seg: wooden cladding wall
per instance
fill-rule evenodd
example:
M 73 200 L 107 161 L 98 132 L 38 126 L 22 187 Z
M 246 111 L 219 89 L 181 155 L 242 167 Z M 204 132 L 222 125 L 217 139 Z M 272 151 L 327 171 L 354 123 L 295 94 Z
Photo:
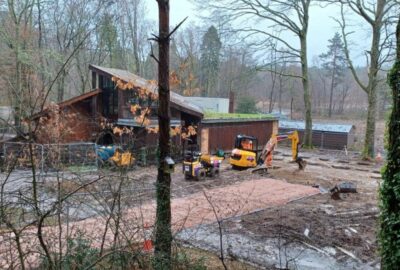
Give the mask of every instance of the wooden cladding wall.
M 79 102 L 80 103 L 65 107 L 59 112 L 56 113 L 60 114 L 56 117 L 55 113 L 50 113 L 38 119 L 38 123 L 40 126 L 36 134 L 36 143 L 60 143 L 85 142 L 94 141 L 96 134 L 101 130 L 96 120 L 92 116 L 90 109 L 90 103 Z
M 228 152 L 232 150 L 234 145 L 234 141 L 237 135 L 242 134 L 256 137 L 258 140 L 258 145 L 261 149 L 267 142 L 271 136 L 274 129 L 276 129 L 278 122 L 274 120 L 267 120 L 265 121 L 256 121 L 238 122 L 234 121 L 230 122 L 201 123 L 201 148 L 202 152 L 215 153 L 217 149 L 221 149 Z M 206 133 L 208 138 L 202 138 Z
M 320 148 L 332 149 L 343 150 L 346 145 L 347 148 L 351 147 L 354 141 L 354 137 L 352 131 L 348 133 L 320 131 L 313 131 L 312 136 L 312 142 L 313 146 Z M 298 130 L 300 139 L 300 143 L 302 144 L 304 135 L 304 130 Z M 281 133 L 292 131 L 292 129 L 286 129 L 280 128 L 279 131 Z

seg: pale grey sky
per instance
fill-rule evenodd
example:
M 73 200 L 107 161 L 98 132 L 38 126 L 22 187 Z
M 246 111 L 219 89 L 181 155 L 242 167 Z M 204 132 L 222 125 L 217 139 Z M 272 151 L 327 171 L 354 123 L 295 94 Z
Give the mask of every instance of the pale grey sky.
M 310 65 L 312 62 L 313 58 L 319 55 L 327 50 L 328 39 L 332 38 L 336 31 L 340 32 L 337 23 L 331 18 L 333 17 L 340 18 L 340 8 L 333 6 L 322 8 L 318 6 L 312 6 L 310 12 L 310 20 L 308 40 L 308 51 Z M 197 16 L 198 12 L 189 0 L 170 0 L 170 11 L 171 27 L 182 21 L 187 16 L 190 18 L 185 23 L 186 25 L 191 22 L 198 22 L 199 20 Z M 353 61 L 358 65 L 363 65 L 365 61 L 364 56 L 364 50 L 368 48 L 369 36 L 368 32 L 362 30 L 357 33 L 352 35 L 351 44 L 352 42 L 352 51 Z M 156 0 L 146 0 L 150 18 L 156 21 L 158 20 L 158 9 Z M 353 17 L 354 21 L 352 23 L 354 27 L 361 28 L 362 21 L 355 17 Z M 298 39 L 293 37 L 287 37 L 288 40 L 297 47 Z

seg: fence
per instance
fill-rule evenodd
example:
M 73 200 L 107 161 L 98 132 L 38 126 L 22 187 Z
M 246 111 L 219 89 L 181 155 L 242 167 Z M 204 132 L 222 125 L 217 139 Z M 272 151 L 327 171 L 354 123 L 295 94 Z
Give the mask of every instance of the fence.
M 16 137 L 17 134 L 16 127 L 10 126 L 6 126 L 8 127 L 0 127 L 0 141 L 5 140 L 7 140 Z
M 157 165 L 159 160 L 159 153 L 158 146 L 149 146 L 145 147 L 142 147 L 131 151 L 133 155 L 136 159 L 136 164 L 140 166 L 155 165 Z M 183 158 L 182 149 L 183 148 L 179 145 L 171 145 L 171 158 L 176 162 L 181 162 Z
M 14 169 L 21 170 L 32 169 L 33 166 L 42 172 L 48 172 L 60 170 L 81 171 L 96 170 L 98 163 L 96 145 L 95 143 L 83 143 L 61 144 L 43 144 L 11 142 L 7 142 L 3 144 L 4 167 L 9 170 Z
M 64 170 L 75 171 L 88 171 L 97 170 L 98 166 L 97 144 L 93 143 L 47 144 L 13 142 L 5 142 L 3 145 L 3 167 L 7 170 L 32 170 L 32 164 L 38 172 L 47 172 Z M 151 146 L 130 150 L 136 160 L 135 164 L 140 166 L 157 165 L 159 152 L 157 146 Z M 177 162 L 182 161 L 182 151 L 181 146 L 171 145 L 171 157 Z

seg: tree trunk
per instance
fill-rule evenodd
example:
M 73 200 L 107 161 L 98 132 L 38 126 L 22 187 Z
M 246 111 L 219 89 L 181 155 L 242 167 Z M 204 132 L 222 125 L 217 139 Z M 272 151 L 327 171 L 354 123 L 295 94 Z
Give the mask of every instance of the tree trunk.
M 282 82 L 282 77 L 280 74 L 279 79 L 279 93 L 278 98 L 279 114 L 282 114 L 282 88 L 283 80 Z
M 159 125 L 159 149 L 160 153 L 158 169 L 158 173 L 156 187 L 156 196 L 157 204 L 155 234 L 155 256 L 154 269 L 171 269 L 171 244 L 172 240 L 171 225 L 171 214 L 170 191 L 171 177 L 166 160 L 170 155 L 170 109 L 169 104 L 170 100 L 169 77 L 169 46 L 170 42 L 169 35 L 169 0 L 157 0 L 159 11 L 159 50 L 158 69 L 159 91 L 158 121 Z
M 290 120 L 293 120 L 293 105 L 294 99 L 295 98 L 291 97 L 290 108 Z
M 329 108 L 328 117 L 331 118 L 332 114 L 333 96 L 334 87 L 335 83 L 335 77 L 336 69 L 335 71 L 336 63 L 336 53 L 335 53 L 333 61 L 333 65 L 331 79 L 330 93 Z
M 134 54 L 136 66 L 136 74 L 141 75 L 140 72 L 140 62 L 138 48 L 138 34 L 137 36 L 138 28 L 138 18 L 137 20 L 138 13 L 138 9 L 139 1 L 135 1 L 134 14 L 134 45 L 133 43 Z
M 275 63 L 275 67 L 273 72 L 271 72 L 271 76 L 272 84 L 270 93 L 269 98 L 269 102 L 268 113 L 272 113 L 274 106 L 274 96 L 276 81 L 276 65 Z
M 332 80 L 330 89 L 330 93 L 329 106 L 328 116 L 330 119 L 332 115 L 332 111 L 333 97 L 333 78 Z
M 64 69 L 61 74 L 58 82 L 57 95 L 57 100 L 58 102 L 62 102 L 64 99 L 65 80 L 66 75 L 66 71 Z
M 382 19 L 381 15 L 383 11 L 384 7 L 384 1 L 378 1 L 377 10 L 377 14 L 380 14 L 376 20 L 373 26 L 372 34 L 371 57 L 370 65 L 368 73 L 368 85 L 366 91 L 368 95 L 368 107 L 366 129 L 365 139 L 363 153 L 363 158 L 370 158 L 374 156 L 375 136 L 375 127 L 376 117 L 377 99 L 378 73 L 380 64 L 379 63 L 379 57 L 381 30 L 383 26 L 382 23 Z
M 365 158 L 374 156 L 375 129 L 376 123 L 376 114 L 377 98 L 377 94 L 375 90 L 370 90 L 369 94 L 368 95 L 368 105 L 367 114 L 366 129 L 364 145 L 363 155 Z
M 300 35 L 301 51 L 301 58 L 302 76 L 302 80 L 304 95 L 305 117 L 305 124 L 304 145 L 312 148 L 312 122 L 311 107 L 311 103 L 310 98 L 311 100 L 309 81 L 308 73 L 307 44 L 306 39 L 306 35 Z
M 387 164 L 383 176 L 380 192 L 380 203 L 381 209 L 379 238 L 380 242 L 381 264 L 381 269 L 397 269 L 400 264 L 400 254 L 399 256 L 400 246 L 399 236 L 400 202 L 399 192 L 400 186 L 400 154 L 399 150 L 400 144 L 400 60 L 400 17 L 396 32 L 397 40 L 397 54 L 396 61 L 388 77 L 390 86 L 392 89 L 393 105 L 390 119 L 388 125 L 388 147 Z
M 15 95 L 14 104 L 14 126 L 18 129 L 16 130 L 20 131 L 21 121 L 21 109 L 22 111 L 21 104 L 21 96 L 22 92 L 21 81 L 22 77 L 21 64 L 19 58 L 19 42 L 17 42 L 16 49 L 15 57 L 16 59 L 16 72 L 15 76 L 16 88 L 17 95 Z

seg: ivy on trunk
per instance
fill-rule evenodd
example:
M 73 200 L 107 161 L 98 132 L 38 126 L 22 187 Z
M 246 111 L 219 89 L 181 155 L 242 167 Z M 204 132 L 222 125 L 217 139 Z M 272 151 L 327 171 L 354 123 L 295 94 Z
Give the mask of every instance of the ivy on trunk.
M 398 269 L 400 262 L 400 20 L 399 20 L 396 33 L 397 41 L 397 50 L 396 61 L 389 75 L 388 79 L 393 95 L 393 106 L 388 125 L 388 148 L 387 163 L 383 173 L 383 181 L 380 190 L 380 207 L 381 209 L 379 238 L 380 242 L 380 249 L 382 260 L 381 265 L 383 269 Z

